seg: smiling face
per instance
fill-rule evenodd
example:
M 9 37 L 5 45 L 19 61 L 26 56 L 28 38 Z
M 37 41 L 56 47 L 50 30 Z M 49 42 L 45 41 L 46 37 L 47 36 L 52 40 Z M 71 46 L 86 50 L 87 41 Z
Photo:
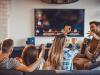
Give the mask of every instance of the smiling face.
M 94 23 L 90 25 L 90 29 L 92 32 L 96 32 L 97 28 L 96 24 Z

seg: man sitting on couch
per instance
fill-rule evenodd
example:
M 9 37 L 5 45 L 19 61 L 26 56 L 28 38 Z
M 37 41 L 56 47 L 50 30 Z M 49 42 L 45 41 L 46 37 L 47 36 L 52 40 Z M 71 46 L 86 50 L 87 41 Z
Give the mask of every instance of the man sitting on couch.
M 80 55 L 80 57 L 76 57 L 74 60 L 74 64 L 75 68 L 80 69 L 88 69 L 90 66 L 91 65 L 98 62 L 96 60 L 100 55 L 100 30 L 99 26 L 100 26 L 99 22 L 93 21 L 91 22 L 90 23 L 90 31 L 88 32 L 89 36 L 93 36 L 93 37 L 89 45 L 86 47 L 85 52 L 85 57 L 81 57 Z M 100 61 L 100 60 L 99 59 L 99 61 Z M 80 63 L 79 64 L 79 62 L 80 62 Z

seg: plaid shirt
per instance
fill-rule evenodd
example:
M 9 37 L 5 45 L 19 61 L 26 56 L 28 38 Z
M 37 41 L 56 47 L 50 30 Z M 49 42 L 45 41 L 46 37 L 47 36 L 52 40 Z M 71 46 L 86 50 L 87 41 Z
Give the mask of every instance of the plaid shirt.
M 78 52 L 78 50 L 69 50 L 68 48 L 64 48 L 64 52 L 63 61 L 62 69 L 65 70 L 73 70 L 73 58 L 75 57 Z

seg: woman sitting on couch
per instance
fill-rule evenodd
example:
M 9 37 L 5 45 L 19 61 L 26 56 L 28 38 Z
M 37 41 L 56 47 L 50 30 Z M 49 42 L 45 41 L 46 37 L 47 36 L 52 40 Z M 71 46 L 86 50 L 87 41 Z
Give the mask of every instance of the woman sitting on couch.
M 67 35 L 71 30 L 71 26 L 69 25 L 65 25 L 64 30 L 64 32 L 63 33 L 56 36 L 55 37 L 54 39 L 51 47 L 48 54 L 48 58 L 44 66 L 44 69 L 49 70 L 61 70 L 62 69 L 63 57 L 63 49 L 65 45 L 66 41 L 66 37 Z
M 62 33 L 62 35 L 59 35 L 55 37 L 51 47 L 48 54 L 48 58 L 44 66 L 44 69 L 49 70 L 57 70 L 61 69 L 61 64 L 63 57 L 62 59 L 63 55 L 63 49 L 65 41 L 65 37 Z
M 24 48 L 21 58 L 21 62 L 26 65 L 28 66 L 32 64 L 33 62 L 34 64 L 37 60 L 41 60 L 42 58 L 41 65 L 40 63 L 36 69 L 42 70 L 43 63 L 45 62 L 44 58 L 43 60 L 45 51 L 45 46 L 42 46 L 42 49 L 39 56 L 38 57 L 38 52 L 37 48 L 33 45 L 28 45 L 28 46 Z M 20 60 L 19 59 L 19 61 L 20 61 Z

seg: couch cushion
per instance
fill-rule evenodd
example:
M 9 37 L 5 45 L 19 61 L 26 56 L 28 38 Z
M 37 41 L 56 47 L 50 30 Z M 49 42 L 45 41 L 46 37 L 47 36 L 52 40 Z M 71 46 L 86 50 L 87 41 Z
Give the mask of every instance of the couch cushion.
M 0 75 L 23 75 L 23 72 L 12 70 L 0 70 Z

